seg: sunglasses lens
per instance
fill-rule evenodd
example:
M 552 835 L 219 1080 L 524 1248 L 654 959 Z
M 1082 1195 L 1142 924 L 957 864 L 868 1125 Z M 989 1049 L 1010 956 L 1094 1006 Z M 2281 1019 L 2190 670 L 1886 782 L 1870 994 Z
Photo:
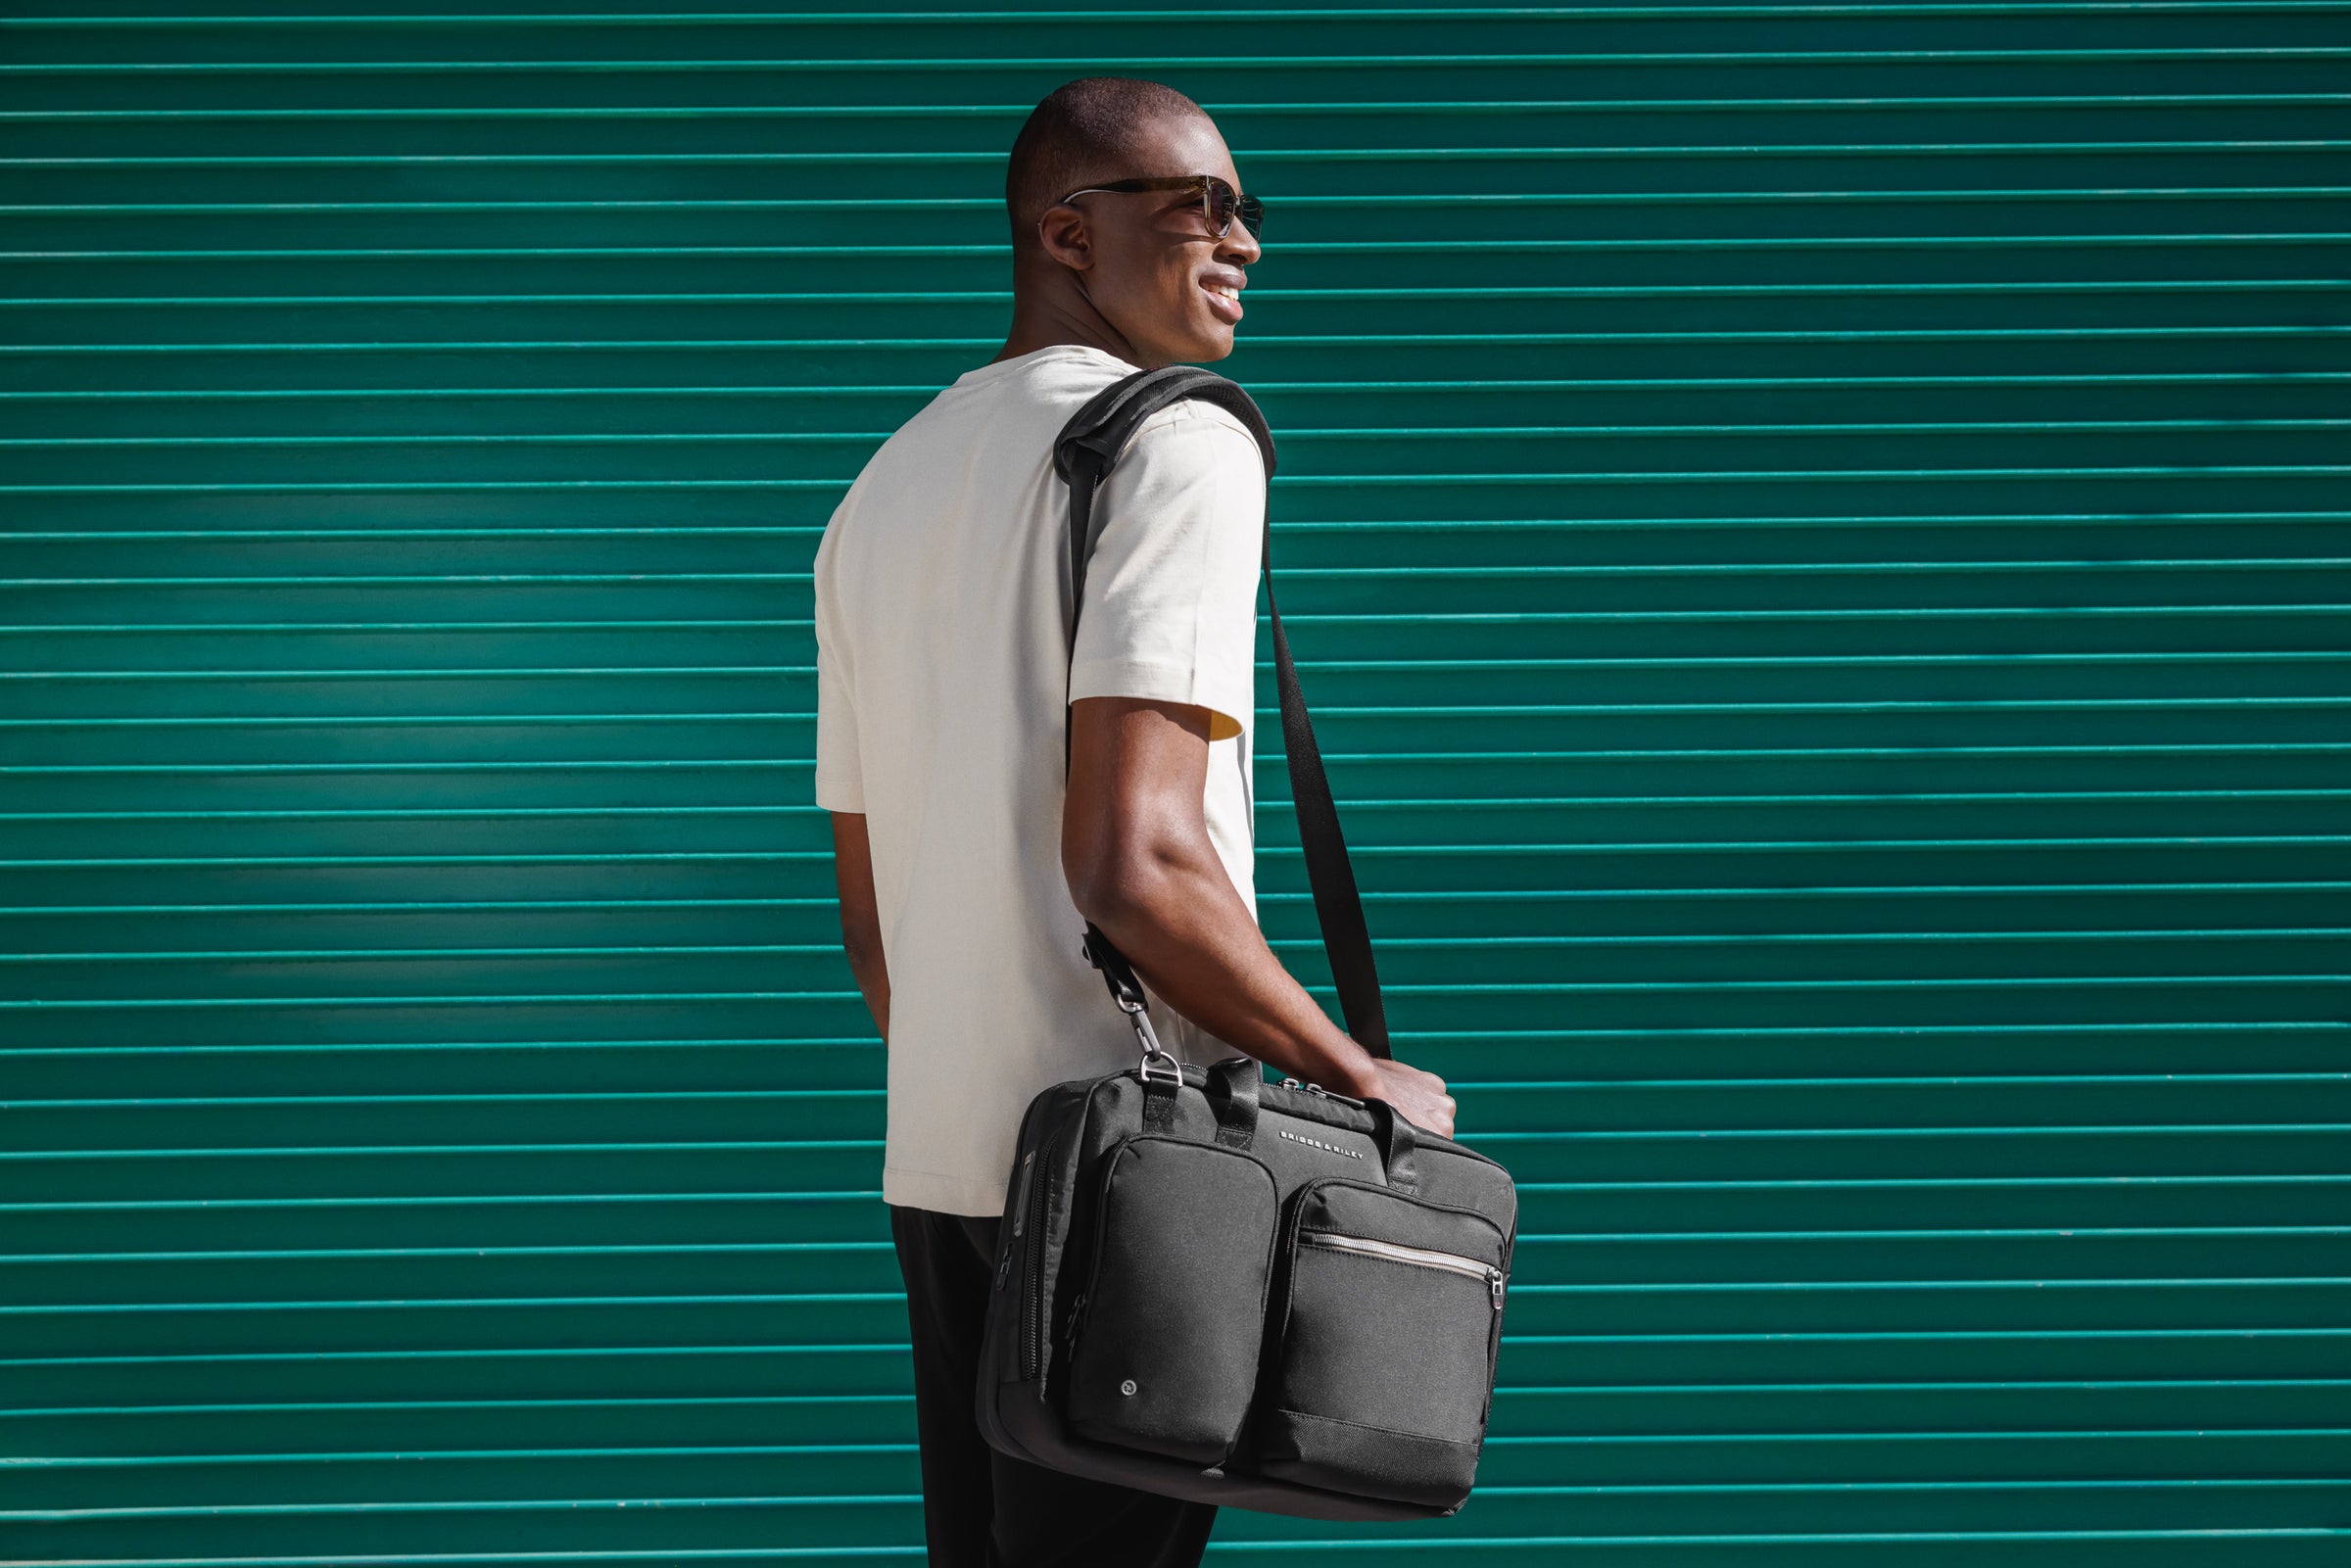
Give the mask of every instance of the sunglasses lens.
M 1212 176 L 1207 179 L 1204 191 L 1206 212 L 1212 233 L 1222 236 L 1227 231 L 1235 212 L 1236 196 L 1232 189 L 1222 181 Z
M 1255 196 L 1238 196 L 1228 184 L 1214 176 L 1207 176 L 1205 188 L 1206 209 L 1211 231 L 1219 237 L 1226 235 L 1236 214 L 1254 237 L 1262 235 L 1263 205 Z

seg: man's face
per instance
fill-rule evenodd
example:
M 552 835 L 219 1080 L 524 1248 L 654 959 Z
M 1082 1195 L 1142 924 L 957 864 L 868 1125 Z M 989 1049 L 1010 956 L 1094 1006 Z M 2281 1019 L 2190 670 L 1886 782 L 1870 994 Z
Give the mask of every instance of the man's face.
M 1072 205 L 1083 212 L 1092 263 L 1083 273 L 1084 286 L 1096 308 L 1147 363 L 1214 361 L 1230 355 L 1242 309 L 1236 295 L 1247 284 L 1244 268 L 1261 255 L 1257 240 L 1237 217 L 1222 240 L 1209 235 L 1200 197 L 1192 192 L 1153 192 L 1086 194 Z M 1206 173 L 1220 176 L 1237 191 L 1244 190 L 1222 136 L 1206 118 L 1185 116 L 1162 119 L 1147 128 L 1132 168 L 1119 169 L 1111 179 Z

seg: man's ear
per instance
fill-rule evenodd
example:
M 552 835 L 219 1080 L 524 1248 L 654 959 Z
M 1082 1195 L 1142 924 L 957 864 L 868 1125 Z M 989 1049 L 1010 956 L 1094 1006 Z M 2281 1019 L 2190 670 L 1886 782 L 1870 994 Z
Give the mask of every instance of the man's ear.
M 1078 271 L 1089 271 L 1092 261 L 1090 237 L 1083 214 L 1074 207 L 1063 205 L 1050 208 L 1038 221 L 1039 246 L 1045 256 Z

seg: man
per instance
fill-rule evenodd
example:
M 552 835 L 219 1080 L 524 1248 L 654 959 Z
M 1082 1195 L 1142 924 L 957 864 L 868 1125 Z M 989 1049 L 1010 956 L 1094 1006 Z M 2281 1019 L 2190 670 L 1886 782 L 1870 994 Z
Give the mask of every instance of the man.
M 1370 1057 L 1336 1026 L 1270 951 L 1254 917 L 1251 764 L 1255 626 L 1265 478 L 1261 453 L 1240 421 L 1205 403 L 1179 403 L 1145 421 L 1107 482 L 1074 661 L 1068 647 L 1067 490 L 1052 471 L 1052 438 L 1087 397 L 1139 368 L 1222 359 L 1231 352 L 1248 265 L 1261 255 L 1231 158 L 1210 118 L 1184 95 L 1151 82 L 1101 76 L 1070 82 L 1041 101 L 1014 141 L 1007 180 L 1015 283 L 1011 335 L 993 360 L 961 376 L 880 448 L 833 515 L 815 561 L 819 691 L 815 792 L 832 817 L 844 948 L 888 1051 L 888 1133 L 883 1189 L 908 1300 L 927 1532 L 933 1564 L 1089 1568 L 1198 1563 L 1215 1509 L 1062 1475 L 990 1451 L 977 1433 L 973 1387 L 1007 1176 L 1022 1111 L 1048 1084 L 1116 1071 L 1135 1060 L 1132 1032 L 1079 950 L 1089 919 L 1134 963 L 1174 1054 L 1203 1064 L 1241 1052 L 1348 1096 L 1384 1098 L 1417 1125 L 1450 1134 L 1455 1106 L 1434 1074 Z

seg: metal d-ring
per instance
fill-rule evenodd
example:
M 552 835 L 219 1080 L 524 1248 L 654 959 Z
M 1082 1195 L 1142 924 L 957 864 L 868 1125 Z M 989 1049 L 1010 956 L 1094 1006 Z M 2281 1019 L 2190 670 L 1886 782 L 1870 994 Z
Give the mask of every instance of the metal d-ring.
M 1139 1002 L 1131 1006 L 1123 998 L 1118 998 L 1118 1004 L 1127 1014 L 1136 1033 L 1141 1050 L 1140 1078 L 1147 1085 L 1155 1081 L 1169 1082 L 1179 1088 L 1182 1082 L 1181 1065 L 1157 1039 L 1145 1012 L 1145 1005 Z M 1166 1064 L 1166 1077 L 1154 1079 L 1153 1063 L 1155 1058 Z

